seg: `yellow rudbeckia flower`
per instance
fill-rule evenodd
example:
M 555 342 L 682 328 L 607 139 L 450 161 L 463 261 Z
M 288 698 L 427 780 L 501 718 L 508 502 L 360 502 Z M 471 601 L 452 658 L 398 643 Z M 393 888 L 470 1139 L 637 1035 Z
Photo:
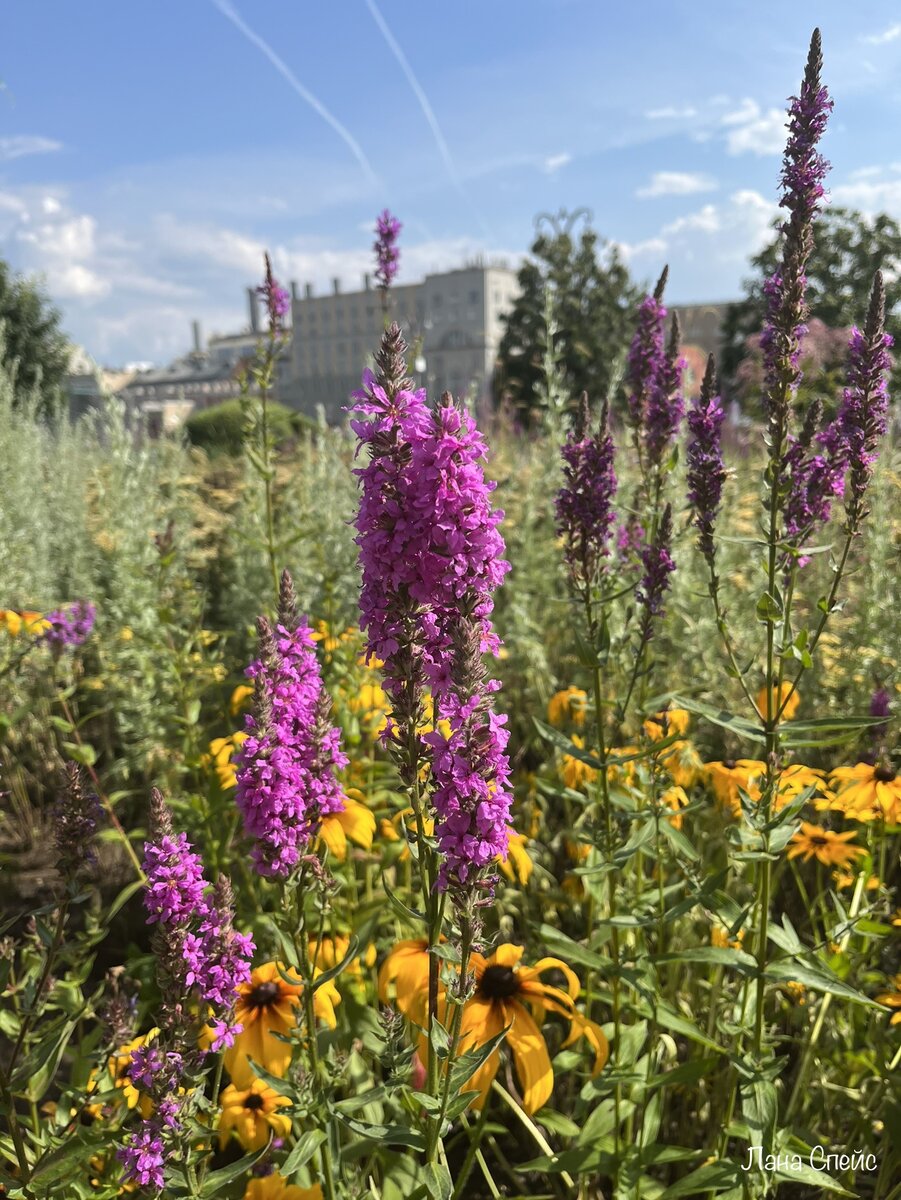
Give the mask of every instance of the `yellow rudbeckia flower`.
M 547 710 L 548 722 L 559 728 L 569 722 L 580 728 L 585 724 L 587 704 L 587 695 L 585 691 L 577 687 L 571 686 L 554 694 L 548 702 Z
M 593 1074 L 597 1074 L 606 1063 L 609 1051 L 608 1042 L 601 1028 L 578 1012 L 574 1002 L 580 991 L 579 979 L 569 967 L 557 958 L 545 957 L 531 967 L 519 966 L 524 948 L 505 943 L 488 959 L 478 953 L 471 954 L 469 968 L 475 976 L 476 986 L 473 996 L 464 1004 L 461 1025 L 460 1047 L 462 1052 L 475 1048 L 507 1029 L 506 1043 L 510 1050 L 521 1090 L 523 1107 L 528 1114 L 536 1113 L 548 1101 L 553 1088 L 553 1071 L 546 1043 L 532 1013 L 558 1013 L 571 1023 L 565 1046 L 584 1036 L 595 1052 Z M 481 1108 L 500 1065 L 500 1055 L 497 1049 L 463 1086 L 463 1090 L 479 1092 L 474 1107 Z M 426 984 L 418 993 L 413 1013 L 417 1024 L 423 1027 L 427 1024 L 428 985 L 426 965 Z M 567 991 L 545 983 L 539 977 L 550 969 L 560 971 L 566 979 Z M 439 1017 L 445 1025 L 450 1019 L 448 1003 L 442 986 L 439 996 Z
M 310 1187 L 301 1187 L 290 1183 L 276 1171 L 271 1174 L 250 1180 L 247 1184 L 243 1200 L 324 1200 L 321 1186 L 317 1183 Z
M 799 831 L 794 834 L 790 841 L 788 852 L 789 860 L 803 855 L 803 862 L 808 862 L 812 858 L 827 866 L 843 865 L 866 853 L 865 847 L 846 844 L 856 835 L 853 830 L 839 834 L 807 822 L 802 822 Z
M 797 689 L 793 689 L 792 683 L 786 681 L 782 683 L 778 689 L 772 688 L 772 706 L 775 712 L 784 704 L 779 721 L 792 721 L 801 703 L 801 697 Z M 767 716 L 768 688 L 764 685 L 759 691 L 756 698 L 756 703 L 761 719 L 766 720 Z
M 901 778 L 890 762 L 884 761 L 876 764 L 858 763 L 853 766 L 836 768 L 830 777 L 837 790 L 836 807 L 853 819 L 864 822 L 876 819 L 883 819 L 889 824 L 901 824 Z
M 525 887 L 532 873 L 534 866 L 526 848 L 529 839 L 509 827 L 508 832 L 508 853 L 505 860 L 498 855 L 495 860 L 504 876 L 512 883 L 516 882 Z
M 376 829 L 376 820 L 371 810 L 355 797 L 363 797 L 357 789 L 349 788 L 344 798 L 345 806 L 341 812 L 327 815 L 320 824 L 319 835 L 333 856 L 340 861 L 344 861 L 347 854 L 347 843 L 348 839 L 366 851 L 371 850 Z
M 255 1078 L 247 1089 L 239 1089 L 233 1084 L 224 1089 L 220 1098 L 221 1111 L 218 1125 L 220 1148 L 225 1148 L 232 1131 L 245 1149 L 251 1151 L 262 1149 L 269 1141 L 271 1135 L 282 1138 L 287 1137 L 291 1131 L 291 1118 L 277 1110 L 291 1103 L 287 1097 L 281 1096 L 261 1079 Z
M 291 1060 L 292 1046 L 274 1035 L 289 1036 L 296 1026 L 303 983 L 294 970 L 272 960 L 254 969 L 250 981 L 238 985 L 234 1020 L 242 1025 L 233 1045 L 225 1052 L 224 1061 L 233 1083 L 239 1088 L 247 1088 L 256 1077 L 247 1059 L 252 1058 L 274 1076 L 284 1077 Z M 332 980 L 315 989 L 314 995 L 314 1013 L 331 1028 L 336 1028 L 337 1021 L 334 1009 L 341 998 Z

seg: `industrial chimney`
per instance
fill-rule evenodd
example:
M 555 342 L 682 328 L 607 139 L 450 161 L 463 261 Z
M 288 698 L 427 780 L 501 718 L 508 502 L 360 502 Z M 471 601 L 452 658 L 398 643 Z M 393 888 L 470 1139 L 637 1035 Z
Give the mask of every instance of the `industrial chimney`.
M 195 354 L 199 355 L 203 353 L 202 338 L 200 320 L 192 320 L 193 349 Z
M 250 324 L 250 331 L 254 334 L 259 334 L 260 330 L 259 317 L 259 300 L 255 288 L 249 286 L 247 290 Z
M 334 277 L 332 280 L 334 294 L 337 295 L 340 293 L 340 280 L 338 277 Z
M 363 274 L 364 290 L 368 292 L 371 290 L 371 277 L 369 272 Z
M 291 293 L 292 301 L 296 301 L 299 300 L 299 294 L 297 281 L 293 280 L 290 283 L 290 289 Z
M 304 295 L 306 299 L 311 299 L 313 296 L 313 286 L 311 282 L 306 282 L 304 286 Z

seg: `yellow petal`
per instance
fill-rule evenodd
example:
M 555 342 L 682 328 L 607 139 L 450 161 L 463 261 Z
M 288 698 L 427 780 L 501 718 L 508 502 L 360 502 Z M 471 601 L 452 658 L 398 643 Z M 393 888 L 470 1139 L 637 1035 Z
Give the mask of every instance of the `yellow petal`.
M 553 1089 L 553 1072 L 545 1041 L 533 1019 L 521 1004 L 514 1002 L 511 1006 L 513 1021 L 507 1036 L 520 1084 L 525 1112 L 532 1114 L 536 1113 L 549 1099 Z

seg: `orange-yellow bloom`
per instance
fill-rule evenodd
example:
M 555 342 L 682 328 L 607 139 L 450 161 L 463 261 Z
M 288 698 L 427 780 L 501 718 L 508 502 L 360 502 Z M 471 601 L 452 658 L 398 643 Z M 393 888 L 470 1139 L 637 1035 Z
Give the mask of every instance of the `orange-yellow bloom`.
M 891 1017 L 890 1025 L 901 1024 L 901 973 L 894 976 L 892 983 L 893 991 L 887 992 L 877 995 L 875 999 L 879 1003 L 900 1010 Z
M 221 789 L 227 790 L 236 786 L 236 767 L 233 760 L 235 753 L 247 736 L 245 732 L 237 731 L 225 737 L 213 739 L 209 744 L 209 754 L 204 756 L 203 760 L 205 765 L 214 767 Z
M 853 766 L 836 768 L 832 773 L 832 783 L 837 786 L 836 807 L 853 819 L 863 822 L 880 819 L 891 825 L 901 824 L 901 778 L 888 761 L 875 764 L 859 763 Z
M 580 728 L 585 722 L 587 703 L 587 694 L 580 688 L 571 686 L 554 694 L 548 703 L 547 714 L 549 723 L 557 727 L 561 727 L 569 722 Z
M 301 1187 L 290 1183 L 276 1171 L 271 1174 L 250 1180 L 247 1184 L 243 1200 L 324 1200 L 321 1186 L 317 1183 L 310 1187 Z
M 795 689 L 791 683 L 786 681 L 781 684 L 778 691 L 774 688 L 772 694 L 774 712 L 778 711 L 780 704 L 785 704 L 780 717 L 780 721 L 792 721 L 800 705 L 801 699 L 799 692 Z M 767 712 L 768 690 L 765 686 L 759 690 L 756 699 L 757 708 L 762 719 L 767 720 Z
M 344 861 L 347 855 L 347 845 L 348 839 L 367 851 L 371 849 L 376 828 L 375 816 L 365 804 L 361 803 L 362 795 L 357 789 L 349 788 L 345 797 L 345 807 L 343 811 L 326 816 L 321 823 L 319 832 L 321 839 L 334 857 L 340 861 Z
M 660 797 L 660 803 L 665 807 L 673 810 L 673 814 L 667 818 L 672 826 L 677 830 L 681 830 L 684 819 L 681 810 L 689 805 L 688 797 L 682 786 L 672 786 L 664 791 Z
M 829 866 L 840 865 L 851 862 L 857 857 L 864 855 L 866 851 L 864 847 L 847 844 L 856 835 L 853 830 L 839 834 L 807 822 L 802 822 L 800 830 L 794 834 L 790 842 L 788 853 L 790 859 L 802 856 L 805 863 L 815 857 L 820 863 Z
M 429 970 L 428 939 L 422 938 L 401 941 L 388 954 L 379 971 L 378 980 L 378 999 L 384 1004 L 390 1003 L 392 989 L 394 990 L 396 1007 L 406 1016 L 410 1015 L 417 1001 L 418 992 L 428 987 Z
M 224 1063 L 234 1084 L 240 1089 L 247 1088 L 256 1077 L 248 1060 L 252 1058 L 274 1076 L 284 1077 L 291 1059 L 292 1046 L 275 1035 L 289 1036 L 296 1026 L 303 983 L 294 970 L 272 960 L 254 969 L 249 982 L 238 985 L 235 1020 L 243 1026 L 233 1045 L 225 1052 Z M 333 982 L 329 981 L 314 991 L 314 1013 L 331 1028 L 336 1028 L 335 1004 L 340 1003 L 340 996 Z
M 236 717 L 243 709 L 248 698 L 254 695 L 254 686 L 243 684 L 239 684 L 234 689 L 231 696 L 229 704 L 229 710 L 231 715 Z
M 592 783 L 597 777 L 597 771 L 588 764 L 572 755 L 564 753 L 560 773 L 562 779 L 566 786 L 573 790 L 578 790 L 581 786 Z M 584 739 L 577 735 L 573 735 L 572 740 L 573 744 L 580 749 L 584 749 Z
M 504 876 L 511 882 L 518 882 L 522 887 L 526 885 L 535 867 L 526 849 L 528 839 L 511 828 L 508 831 L 508 853 L 507 858 L 503 859 L 499 856 L 495 860 Z
M 277 1110 L 291 1103 L 287 1097 L 281 1096 L 261 1079 L 257 1078 L 246 1088 L 239 1089 L 234 1085 L 226 1086 L 220 1097 L 221 1112 L 218 1125 L 220 1148 L 226 1145 L 232 1131 L 246 1150 L 252 1151 L 262 1149 L 272 1136 L 283 1138 L 291 1133 L 291 1119 Z
M 553 1071 L 545 1040 L 531 1012 L 557 1013 L 571 1023 L 565 1046 L 584 1036 L 594 1050 L 593 1074 L 598 1074 L 607 1060 L 609 1048 L 602 1028 L 578 1012 L 574 1003 L 581 987 L 575 973 L 559 959 L 546 957 L 531 967 L 520 967 L 523 947 L 507 944 L 499 947 L 489 959 L 473 952 L 468 965 L 476 980 L 475 994 L 464 1004 L 460 1029 L 460 1048 L 462 1052 L 478 1047 L 507 1028 L 506 1043 L 510 1050 L 520 1085 L 523 1107 L 530 1114 L 539 1110 L 549 1100 L 553 1087 Z M 500 1065 L 500 1053 L 496 1049 L 463 1086 L 463 1090 L 477 1092 L 475 1107 L 481 1108 Z M 427 975 L 425 987 L 420 989 L 414 1011 L 417 1024 L 424 1026 L 427 1022 Z M 567 991 L 542 982 L 540 976 L 550 970 L 560 971 L 566 979 Z M 445 1024 L 449 1019 L 447 1001 L 442 987 L 439 997 L 439 1017 Z

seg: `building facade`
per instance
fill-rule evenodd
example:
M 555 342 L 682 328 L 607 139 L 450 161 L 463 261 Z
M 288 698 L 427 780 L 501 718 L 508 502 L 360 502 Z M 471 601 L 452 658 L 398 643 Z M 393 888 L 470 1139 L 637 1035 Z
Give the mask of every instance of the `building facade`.
M 387 317 L 399 322 L 410 350 L 409 368 L 416 381 L 436 397 L 448 390 L 455 396 L 471 396 L 475 402 L 487 400 L 503 329 L 503 318 L 513 305 L 518 289 L 516 273 L 505 266 L 477 262 L 457 270 L 429 275 L 421 283 L 394 286 L 387 295 Z M 359 387 L 362 370 L 371 364 L 386 322 L 382 294 L 371 286 L 367 275 L 362 291 L 343 292 L 337 279 L 330 294 L 316 296 L 308 283 L 301 295 L 292 284 L 292 317 L 293 335 L 290 378 L 281 382 L 280 391 L 283 401 L 313 416 L 321 407 L 329 421 L 341 420 L 351 392 Z

